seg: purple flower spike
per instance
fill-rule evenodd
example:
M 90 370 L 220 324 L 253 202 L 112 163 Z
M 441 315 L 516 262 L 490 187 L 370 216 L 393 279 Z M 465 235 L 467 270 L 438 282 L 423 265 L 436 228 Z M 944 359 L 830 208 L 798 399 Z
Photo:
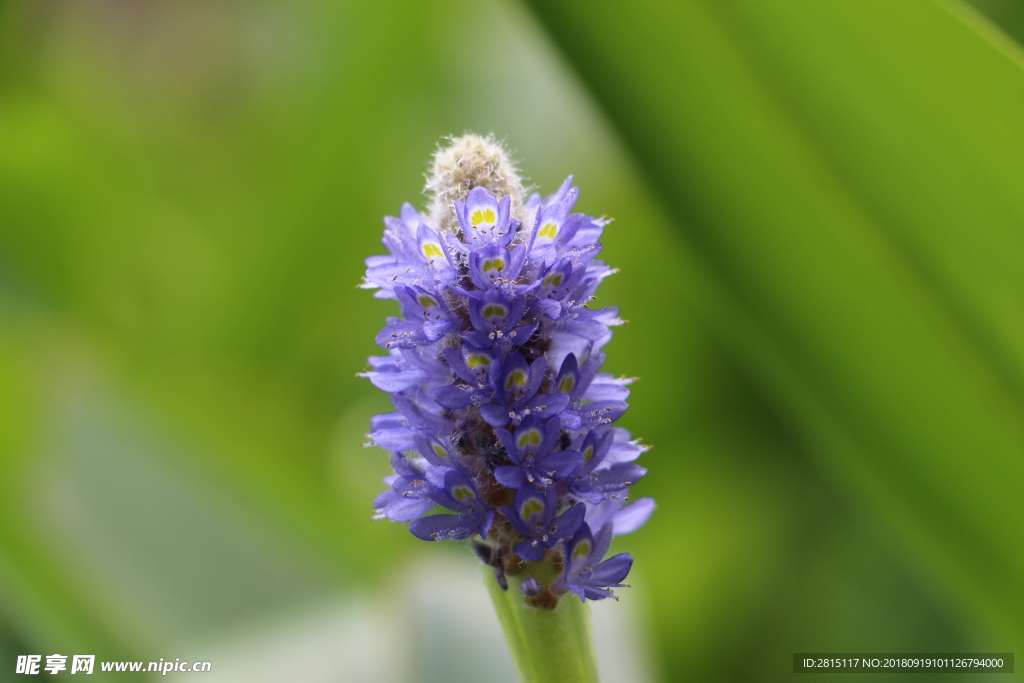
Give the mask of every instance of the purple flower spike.
M 522 575 L 519 582 L 528 605 L 550 608 L 568 591 L 584 599 L 604 599 L 625 579 L 633 559 L 626 554 L 603 560 L 612 535 L 633 532 L 646 522 L 655 505 L 649 497 L 627 504 L 628 490 L 647 473 L 635 460 L 647 449 L 614 423 L 626 411 L 630 380 L 601 372 L 612 327 L 621 323 L 617 309 L 591 307 L 598 285 L 615 271 L 599 260 L 601 234 L 608 221 L 573 211 L 580 195 L 570 176 L 553 196 L 524 198 L 520 177 L 494 140 L 467 135 L 438 152 L 427 188 L 432 192 L 429 213 L 404 204 L 398 218 L 386 218 L 383 242 L 389 254 L 368 258 L 364 288 L 374 289 L 376 298 L 396 300 L 402 317 L 391 317 L 375 339 L 387 354 L 373 357 L 364 376 L 390 396 L 396 410 L 371 419 L 370 443 L 389 452 L 395 474 L 385 480 L 388 488 L 374 501 L 375 517 L 410 523 L 410 531 L 422 540 L 469 539 L 478 557 L 493 569 L 499 587 L 507 587 L 506 575 Z M 562 576 L 549 586 L 536 577 L 552 576 L 557 566 Z

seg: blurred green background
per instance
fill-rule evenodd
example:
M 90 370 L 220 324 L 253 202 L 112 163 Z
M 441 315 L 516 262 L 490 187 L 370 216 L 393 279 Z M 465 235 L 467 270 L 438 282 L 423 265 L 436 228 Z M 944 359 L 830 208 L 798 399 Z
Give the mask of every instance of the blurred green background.
M 633 494 L 656 496 L 660 508 L 645 529 L 616 541 L 638 559 L 622 602 L 593 610 L 606 681 L 788 680 L 793 652 L 1024 652 L 1024 52 L 1024 6 L 1018 0 L 977 0 L 975 6 L 934 0 L 709 0 L 613 2 L 480 0 L 393 2 L 234 0 L 32 2 L 0 0 L 0 680 L 12 680 L 17 654 L 91 653 L 108 660 L 199 659 L 213 661 L 212 681 L 515 681 L 474 561 L 464 547 L 421 543 L 396 524 L 370 521 L 371 503 L 389 469 L 383 451 L 361 448 L 370 415 L 388 409 L 385 396 L 357 377 L 392 304 L 357 289 L 366 256 L 380 253 L 381 218 L 420 196 L 429 157 L 446 134 L 493 132 L 512 149 L 530 183 L 547 192 L 575 173 L 582 211 L 617 218 L 606 232 L 604 258 L 623 271 L 602 288 L 600 303 L 618 305 L 628 320 L 609 348 L 608 370 L 641 378 L 623 424 L 654 447 L 644 458 L 650 473 Z

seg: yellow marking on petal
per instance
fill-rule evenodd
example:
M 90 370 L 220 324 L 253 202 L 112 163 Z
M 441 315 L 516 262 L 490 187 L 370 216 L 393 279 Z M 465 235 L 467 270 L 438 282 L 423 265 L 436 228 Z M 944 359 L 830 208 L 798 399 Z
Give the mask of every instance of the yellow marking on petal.
M 575 560 L 589 555 L 591 551 L 591 546 L 589 541 L 585 540 L 578 543 L 572 554 L 572 559 Z
M 489 357 L 482 354 L 473 354 L 468 357 L 467 364 L 472 370 L 480 366 L 491 366 L 491 360 Z
M 517 445 L 521 448 L 526 448 L 528 444 L 538 445 L 542 442 L 540 431 L 532 429 L 520 435 L 517 441 Z
M 448 457 L 448 453 L 443 447 L 438 444 L 434 444 L 433 449 L 437 456 L 443 459 Z
M 468 499 L 475 499 L 476 497 L 474 493 L 467 487 L 463 486 L 457 486 L 453 491 L 454 496 L 459 502 L 464 501 Z
M 559 226 L 553 223 L 548 223 L 543 226 L 539 232 L 539 237 L 546 237 L 552 239 L 556 237 L 559 227 Z
M 498 317 L 504 317 L 507 315 L 507 311 L 504 306 L 494 304 L 486 306 L 483 312 L 483 317 L 487 318 Z
M 594 446 L 590 446 L 583 451 L 585 462 L 590 462 L 594 454 Z
M 494 210 L 487 208 L 489 209 L 478 209 L 473 212 L 471 216 L 471 222 L 473 226 L 478 226 L 485 223 L 488 224 L 493 224 L 496 220 L 496 216 Z
M 503 259 L 499 258 L 491 260 L 485 260 L 483 267 L 483 272 L 488 272 L 491 270 L 499 271 L 503 271 L 505 267 L 505 263 Z
M 515 370 L 510 373 L 506 381 L 505 389 L 510 391 L 513 386 L 524 387 L 527 381 L 526 374 L 520 370 Z
M 570 375 L 566 375 L 559 384 L 559 392 L 564 393 L 571 393 L 574 388 L 575 384 L 575 380 L 574 376 Z
M 535 515 L 541 515 L 544 511 L 544 504 L 540 499 L 534 498 L 530 498 L 520 507 L 520 516 L 524 521 L 528 521 Z
M 552 285 L 556 287 L 560 286 L 562 282 L 562 273 L 555 273 L 547 275 L 542 283 L 545 285 Z
M 421 295 L 418 300 L 421 306 L 428 308 L 433 307 L 438 305 L 438 302 L 434 298 L 427 295 Z
M 423 253 L 428 258 L 440 258 L 444 256 L 444 254 L 439 244 L 435 243 L 428 243 L 423 244 Z

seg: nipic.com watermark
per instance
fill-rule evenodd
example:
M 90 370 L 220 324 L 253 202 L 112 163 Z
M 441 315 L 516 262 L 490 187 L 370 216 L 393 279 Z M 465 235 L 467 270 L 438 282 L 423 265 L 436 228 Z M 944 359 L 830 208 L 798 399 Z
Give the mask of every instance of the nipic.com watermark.
M 211 671 L 211 661 L 182 661 L 179 657 L 172 661 L 162 659 L 148 662 L 134 661 L 100 661 L 97 669 L 95 655 L 71 655 L 53 654 L 49 655 L 18 655 L 14 673 L 28 675 L 49 674 L 53 675 L 66 671 L 72 674 L 92 674 L 97 670 L 104 672 L 152 672 L 164 675 L 174 672 L 198 673 Z

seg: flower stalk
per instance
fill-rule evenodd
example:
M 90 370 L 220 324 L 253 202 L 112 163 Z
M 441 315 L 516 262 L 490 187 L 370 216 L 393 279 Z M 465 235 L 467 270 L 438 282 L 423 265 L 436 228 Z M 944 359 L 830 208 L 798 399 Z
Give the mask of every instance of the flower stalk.
M 503 590 L 495 578 L 488 575 L 486 582 L 519 674 L 524 683 L 597 683 L 598 676 L 591 629 L 589 607 L 579 600 L 561 600 L 554 609 L 538 609 L 527 604 L 520 589 L 521 577 L 510 578 L 508 590 Z

